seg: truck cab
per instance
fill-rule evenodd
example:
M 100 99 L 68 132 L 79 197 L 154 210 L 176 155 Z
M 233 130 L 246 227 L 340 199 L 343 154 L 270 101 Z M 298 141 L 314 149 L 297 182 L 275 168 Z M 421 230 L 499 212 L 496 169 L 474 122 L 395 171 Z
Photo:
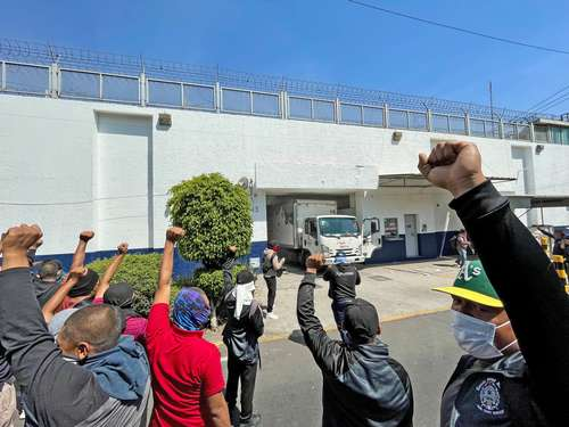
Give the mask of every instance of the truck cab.
M 379 229 L 379 223 L 376 218 L 364 220 L 364 228 L 360 226 L 355 216 L 347 215 L 320 215 L 312 217 L 305 218 L 304 227 L 300 232 L 302 232 L 302 245 L 304 249 L 301 261 L 302 264 L 307 256 L 314 254 L 323 254 L 325 258 L 325 263 L 329 264 L 345 262 L 350 263 L 363 263 L 375 248 L 380 246 Z M 363 229 L 371 230 L 369 236 L 363 235 Z

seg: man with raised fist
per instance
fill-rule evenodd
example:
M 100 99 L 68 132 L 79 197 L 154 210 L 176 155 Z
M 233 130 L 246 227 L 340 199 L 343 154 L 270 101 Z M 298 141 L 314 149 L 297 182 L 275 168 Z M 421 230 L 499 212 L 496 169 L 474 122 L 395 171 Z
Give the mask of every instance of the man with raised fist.
M 348 303 L 345 309 L 344 329 L 349 343 L 332 339 L 328 336 L 314 311 L 314 290 L 317 271 L 324 265 L 323 255 L 311 255 L 306 262 L 306 273 L 298 290 L 297 305 L 297 318 L 306 343 L 322 373 L 323 380 L 322 401 L 323 408 L 322 427 L 401 426 L 412 426 L 413 406 L 413 397 L 411 384 L 408 374 L 400 364 L 389 356 L 388 346 L 380 340 L 380 325 L 378 313 L 373 305 L 363 299 L 357 298 Z
M 448 190 L 453 197 L 450 207 L 456 211 L 471 239 L 483 265 L 466 262 L 453 286 L 437 289 L 453 295 L 454 330 L 457 341 L 469 354 L 461 359 L 444 392 L 441 407 L 441 426 L 468 426 L 508 425 L 525 426 L 568 425 L 568 297 L 560 283 L 553 265 L 530 232 L 511 211 L 508 199 L 500 195 L 491 182 L 483 175 L 479 151 L 475 145 L 467 142 L 438 143 L 428 155 L 420 153 L 418 168 L 427 180 L 436 186 Z

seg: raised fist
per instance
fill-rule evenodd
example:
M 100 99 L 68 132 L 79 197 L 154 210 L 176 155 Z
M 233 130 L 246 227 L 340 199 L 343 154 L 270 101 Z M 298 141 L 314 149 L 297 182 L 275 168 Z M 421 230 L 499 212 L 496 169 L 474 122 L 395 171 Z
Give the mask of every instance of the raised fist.
M 76 278 L 78 279 L 84 276 L 85 271 L 85 267 L 83 266 L 79 266 L 81 267 L 76 267 L 68 272 L 69 278 Z
M 424 177 L 435 186 L 449 190 L 456 198 L 462 194 L 479 185 L 486 180 L 482 172 L 481 157 L 477 148 L 474 144 L 465 142 L 446 142 L 444 143 L 438 143 L 432 150 L 429 156 L 423 153 L 419 153 L 419 159 L 418 168 Z
M 87 242 L 93 238 L 95 234 L 92 230 L 86 230 L 81 232 L 79 237 L 81 241 Z
M 7 232 L 2 235 L 1 245 L 3 254 L 6 255 L 13 252 L 18 252 L 22 251 L 25 252 L 42 238 L 43 234 L 39 226 L 35 224 L 31 225 L 22 224 L 10 228 Z
M 124 242 L 120 244 L 119 244 L 117 248 L 118 254 L 125 255 L 123 254 L 127 254 L 128 250 L 128 243 Z
M 310 256 L 309 256 L 306 261 L 306 268 L 308 269 L 312 269 L 319 270 L 324 264 L 325 260 L 323 255 L 321 254 L 315 254 Z
M 174 243 L 175 242 L 179 239 L 185 235 L 185 230 L 180 227 L 171 227 L 167 229 L 166 234 L 166 239 Z

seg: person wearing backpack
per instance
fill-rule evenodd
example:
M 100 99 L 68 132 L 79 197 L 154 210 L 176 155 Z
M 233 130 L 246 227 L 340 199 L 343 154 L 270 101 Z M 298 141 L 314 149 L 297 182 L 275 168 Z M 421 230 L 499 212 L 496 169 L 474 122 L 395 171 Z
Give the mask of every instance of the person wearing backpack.
M 279 259 L 278 254 L 280 248 L 276 243 L 270 242 L 267 248 L 264 252 L 264 259 L 262 269 L 264 278 L 266 282 L 268 289 L 267 317 L 271 319 L 278 319 L 278 316 L 273 313 L 277 287 L 277 279 L 281 274 L 285 262 L 285 258 Z
M 253 274 L 247 270 L 242 271 L 237 274 L 237 285 L 233 286 L 231 271 L 233 264 L 231 259 L 223 264 L 224 279 L 223 310 L 227 313 L 228 319 L 223 332 L 223 340 L 228 352 L 228 373 L 225 397 L 229 408 L 232 425 L 236 427 L 257 426 L 261 419 L 260 415 L 253 412 L 253 400 L 257 370 L 257 366 L 260 360 L 258 339 L 263 335 L 264 327 L 263 314 L 260 306 L 254 298 L 255 287 Z M 237 410 L 238 384 L 241 383 L 241 411 Z

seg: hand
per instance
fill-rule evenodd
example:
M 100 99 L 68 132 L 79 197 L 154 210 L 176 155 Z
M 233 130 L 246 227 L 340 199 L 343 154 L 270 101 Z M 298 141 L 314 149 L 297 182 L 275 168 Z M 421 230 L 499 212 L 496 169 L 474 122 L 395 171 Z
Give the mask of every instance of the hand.
M 43 245 L 43 239 L 40 238 L 40 239 L 31 246 L 30 249 L 36 249 L 36 250 Z
M 233 245 L 228 247 L 229 251 L 235 254 L 236 253 L 238 249 L 236 245 Z
M 313 270 L 315 271 L 319 269 L 324 265 L 325 259 L 323 255 L 324 254 L 316 254 L 308 257 L 306 261 L 306 266 L 307 270 Z
M 79 237 L 81 241 L 86 242 L 87 242 L 92 239 L 95 235 L 96 234 L 92 231 L 90 230 L 86 230 L 81 232 Z
M 456 198 L 473 188 L 481 184 L 486 180 L 482 172 L 481 163 L 481 157 L 477 148 L 474 144 L 463 142 L 447 142 L 443 143 L 438 143 L 428 156 L 423 153 L 419 153 L 419 159 L 418 168 L 424 177 L 435 186 L 446 189 Z
M 84 276 L 85 271 L 85 267 L 81 266 L 82 267 L 77 267 L 69 271 L 68 276 L 69 279 L 79 279 Z
M 123 255 L 127 254 L 128 250 L 128 243 L 124 242 L 118 245 L 117 250 L 118 254 Z
M 22 253 L 25 255 L 28 249 L 38 242 L 42 238 L 43 234 L 39 226 L 35 224 L 31 225 L 22 224 L 10 228 L 7 232 L 2 235 L 1 246 L 3 255 L 6 256 L 16 253 Z
M 171 227 L 167 229 L 166 234 L 166 240 L 171 242 L 174 243 L 178 240 L 185 235 L 185 230 L 180 227 Z

